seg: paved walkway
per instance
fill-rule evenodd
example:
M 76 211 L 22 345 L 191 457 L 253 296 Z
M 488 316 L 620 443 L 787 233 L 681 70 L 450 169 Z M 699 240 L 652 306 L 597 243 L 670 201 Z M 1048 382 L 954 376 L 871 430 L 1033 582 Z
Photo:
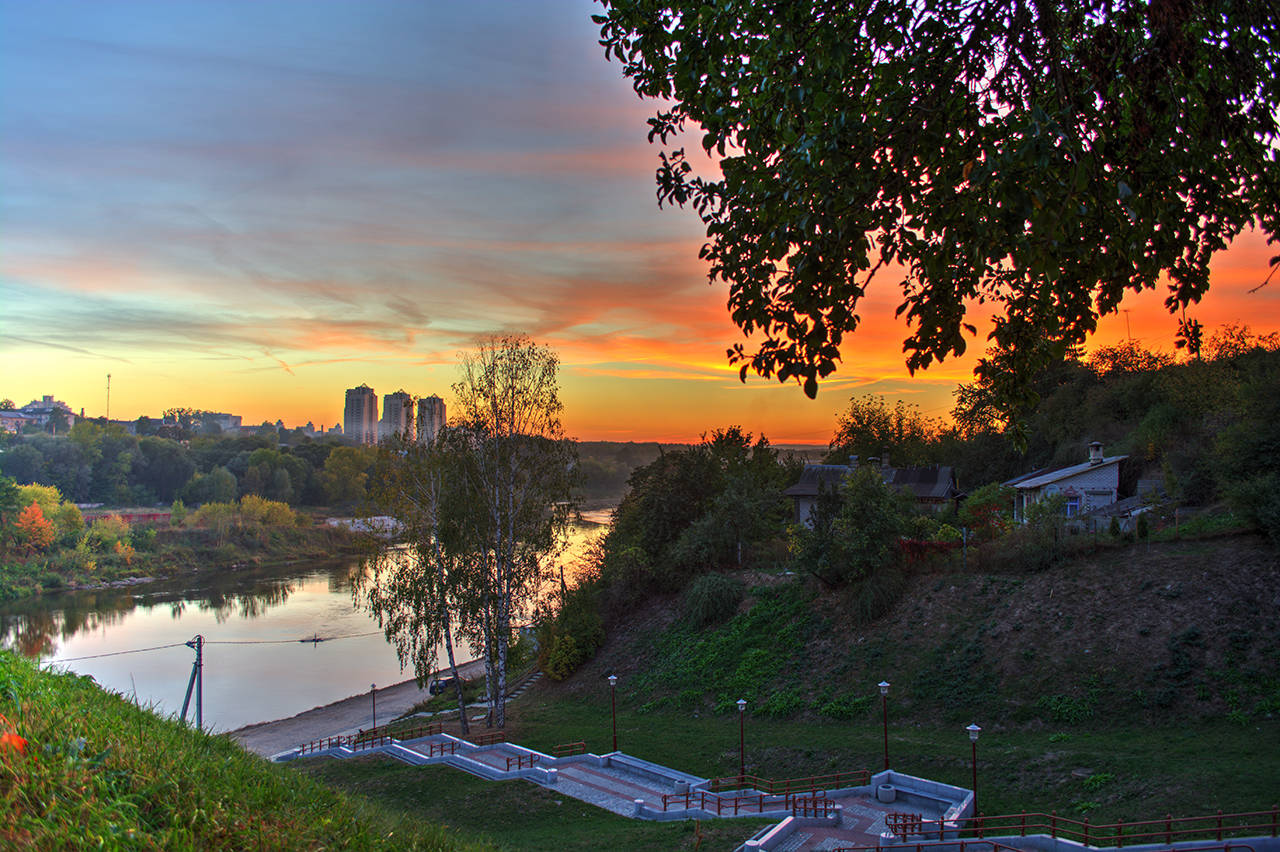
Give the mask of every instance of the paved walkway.
M 343 758 L 380 752 L 415 765 L 443 764 L 491 780 L 523 779 L 628 817 L 653 820 L 669 820 L 773 816 L 781 821 L 759 832 L 739 849 L 801 852 L 881 845 L 886 828 L 886 814 L 905 810 L 926 820 L 953 819 L 971 802 L 968 791 L 896 773 L 879 773 L 865 786 L 779 795 L 753 790 L 710 792 L 710 781 L 618 752 L 603 755 L 583 754 L 557 758 L 509 742 L 480 746 L 446 733 L 409 740 L 338 746 L 311 753 Z M 880 783 L 891 783 L 910 796 L 909 802 L 879 803 L 873 792 Z M 299 754 L 280 754 L 276 760 L 291 760 Z

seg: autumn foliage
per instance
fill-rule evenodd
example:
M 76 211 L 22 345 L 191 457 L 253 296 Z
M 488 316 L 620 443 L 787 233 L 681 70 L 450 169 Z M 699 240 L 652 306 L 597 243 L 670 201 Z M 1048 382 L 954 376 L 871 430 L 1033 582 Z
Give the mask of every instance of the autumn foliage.
M 21 512 L 15 522 L 19 545 L 25 547 L 28 553 L 43 552 L 51 546 L 54 540 L 54 531 L 52 523 L 46 518 L 38 503 L 34 501 Z

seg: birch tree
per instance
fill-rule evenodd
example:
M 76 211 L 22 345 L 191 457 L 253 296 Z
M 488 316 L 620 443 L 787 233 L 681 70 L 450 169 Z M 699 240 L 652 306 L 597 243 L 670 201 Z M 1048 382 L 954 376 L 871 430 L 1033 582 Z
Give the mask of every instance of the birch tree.
M 553 351 L 522 336 L 491 337 L 460 359 L 461 378 L 453 387 L 461 423 L 471 436 L 467 465 L 477 511 L 472 517 L 472 538 L 484 567 L 483 588 L 477 590 L 482 612 L 481 632 L 485 647 L 486 681 L 492 709 L 490 724 L 505 726 L 506 669 L 509 645 L 517 618 L 528 614 L 549 560 L 558 551 L 566 531 L 566 514 L 555 509 L 568 501 L 574 455 L 571 443 L 564 438 L 557 380 L 558 359 Z
M 370 610 L 396 650 L 402 667 L 412 665 L 420 686 L 426 683 L 437 669 L 440 646 L 444 647 L 458 705 L 462 733 L 468 733 L 468 722 L 454 639 L 478 618 L 474 592 L 477 585 L 474 549 L 465 545 L 465 531 L 461 522 L 469 503 L 460 447 L 466 445 L 465 437 L 446 428 L 432 443 L 424 445 L 399 436 L 381 444 L 374 477 L 373 504 L 399 522 L 405 545 L 382 549 L 370 562 L 369 570 L 355 583 L 355 599 Z

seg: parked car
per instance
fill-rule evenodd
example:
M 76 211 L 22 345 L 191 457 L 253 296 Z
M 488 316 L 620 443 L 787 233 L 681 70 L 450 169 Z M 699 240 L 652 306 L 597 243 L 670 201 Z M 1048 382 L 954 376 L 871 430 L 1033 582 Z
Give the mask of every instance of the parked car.
M 448 677 L 441 677 L 435 678 L 429 683 L 428 690 L 429 694 L 436 695 L 443 693 L 444 691 L 454 688 L 457 678 L 450 676 Z

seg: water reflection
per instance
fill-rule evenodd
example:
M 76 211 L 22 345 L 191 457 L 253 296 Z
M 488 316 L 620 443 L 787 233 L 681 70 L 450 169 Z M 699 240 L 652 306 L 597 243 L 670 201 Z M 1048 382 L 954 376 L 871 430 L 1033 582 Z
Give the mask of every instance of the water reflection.
M 351 588 L 362 567 L 357 559 L 207 574 L 129 588 L 85 590 L 46 595 L 0 605 L 0 643 L 52 665 L 94 677 L 103 686 L 155 706 L 160 713 L 173 713 L 180 707 L 193 653 L 180 645 L 198 633 L 205 635 L 205 721 L 219 731 L 289 715 L 347 696 L 368 691 L 371 681 L 385 687 L 413 676 L 400 668 L 397 656 L 368 613 L 353 607 Z M 566 582 L 572 584 L 580 568 L 581 555 L 602 529 L 585 523 L 571 531 L 570 547 L 564 556 Z M 299 641 L 315 636 L 349 638 L 315 644 Z M 132 654 L 137 648 L 175 647 Z

